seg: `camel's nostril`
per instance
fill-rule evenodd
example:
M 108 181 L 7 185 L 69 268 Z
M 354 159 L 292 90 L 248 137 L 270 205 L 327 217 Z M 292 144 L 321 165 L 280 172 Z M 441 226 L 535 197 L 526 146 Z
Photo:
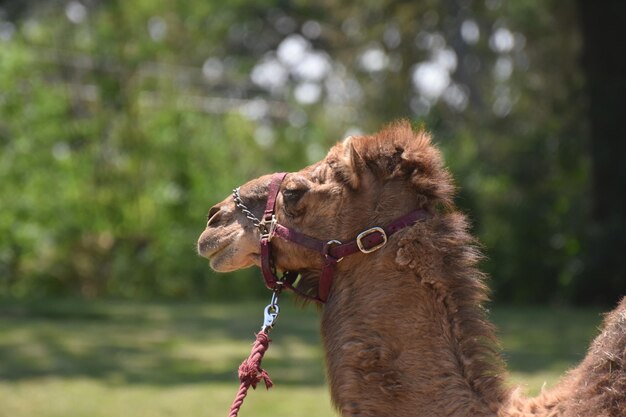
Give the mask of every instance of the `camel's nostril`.
M 207 226 L 208 226 L 215 223 L 219 217 L 218 214 L 220 212 L 220 208 L 219 206 L 215 206 L 210 209 L 210 210 L 207 217 Z

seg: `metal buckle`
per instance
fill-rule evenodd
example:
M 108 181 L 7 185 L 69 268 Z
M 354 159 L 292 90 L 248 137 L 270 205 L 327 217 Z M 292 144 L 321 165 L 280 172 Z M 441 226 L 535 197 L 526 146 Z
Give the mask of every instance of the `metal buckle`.
M 334 259 L 336 263 L 337 263 L 341 262 L 344 258 L 342 257 L 337 259 L 330 255 L 329 252 L 331 245 L 341 245 L 342 243 L 341 241 L 337 240 L 331 240 L 327 242 L 326 242 L 323 248 L 322 252 L 325 257 L 328 257 Z
M 263 218 L 263 220 L 259 222 L 259 228 L 261 231 L 261 239 L 266 239 L 271 242 L 277 223 L 277 219 L 273 213 L 270 218 Z M 268 226 L 269 223 L 269 228 Z
M 380 227 L 373 227 L 369 229 L 362 232 L 357 236 L 356 241 L 359 250 L 363 253 L 370 253 L 375 251 L 379 249 L 384 246 L 387 242 L 387 236 L 384 230 Z M 366 248 L 363 244 L 362 239 L 371 234 L 376 232 L 380 233 L 383 237 L 383 241 L 377 245 L 370 248 Z

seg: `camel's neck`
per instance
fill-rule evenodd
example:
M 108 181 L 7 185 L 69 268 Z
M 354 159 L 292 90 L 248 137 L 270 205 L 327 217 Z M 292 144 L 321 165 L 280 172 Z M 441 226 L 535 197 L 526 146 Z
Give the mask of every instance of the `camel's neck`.
M 495 415 L 505 396 L 500 379 L 500 368 L 490 364 L 499 360 L 492 347 L 492 330 L 484 320 L 480 305 L 468 306 L 454 299 L 454 293 L 446 295 L 436 284 L 421 282 L 411 270 L 399 271 L 396 266 L 382 259 L 372 260 L 336 277 L 330 298 L 323 312 L 322 332 L 327 358 L 328 375 L 333 400 L 344 416 L 480 416 Z

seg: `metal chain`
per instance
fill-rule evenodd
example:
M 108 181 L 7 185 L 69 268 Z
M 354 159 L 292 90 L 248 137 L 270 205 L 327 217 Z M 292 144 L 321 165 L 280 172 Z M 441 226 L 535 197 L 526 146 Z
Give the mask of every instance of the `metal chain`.
M 233 197 L 235 204 L 238 208 L 242 210 L 242 211 L 248 219 L 252 221 L 254 226 L 262 230 L 262 225 L 260 220 L 251 212 L 243 202 L 240 195 L 239 191 L 240 187 L 238 187 L 232 190 Z

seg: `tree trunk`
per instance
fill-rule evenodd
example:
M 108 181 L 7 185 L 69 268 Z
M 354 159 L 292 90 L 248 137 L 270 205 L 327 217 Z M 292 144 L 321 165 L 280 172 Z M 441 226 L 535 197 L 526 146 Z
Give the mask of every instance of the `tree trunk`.
M 620 296 L 626 294 L 626 101 L 626 55 L 624 46 L 626 22 L 626 0 L 609 0 L 602 2 L 593 2 L 586 0 L 577 0 L 583 39 L 583 66 L 586 79 L 590 133 L 590 149 L 592 161 L 591 198 L 592 216 L 589 229 L 586 268 L 579 290 L 579 300 L 587 302 L 616 302 Z

